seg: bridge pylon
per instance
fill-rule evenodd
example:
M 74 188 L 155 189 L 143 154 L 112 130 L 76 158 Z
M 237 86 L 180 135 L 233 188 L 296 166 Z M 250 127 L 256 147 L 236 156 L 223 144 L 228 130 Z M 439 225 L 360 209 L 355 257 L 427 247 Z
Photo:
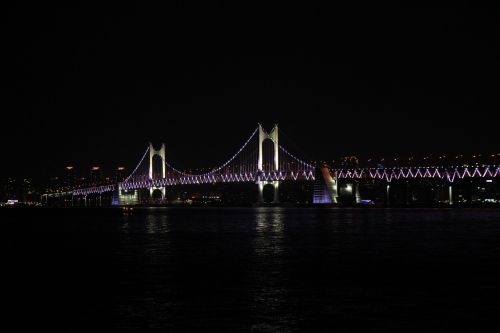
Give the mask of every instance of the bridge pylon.
M 259 147 L 258 163 L 257 167 L 259 174 L 262 174 L 264 172 L 263 167 L 263 142 L 268 139 L 273 140 L 273 153 L 274 171 L 279 172 L 279 145 L 278 126 L 276 123 L 273 128 L 270 132 L 266 132 L 263 128 L 261 124 L 259 124 L 259 136 L 258 149 Z M 279 181 L 269 181 L 261 180 L 261 177 L 259 176 L 257 183 L 258 187 L 258 203 L 264 203 L 263 193 L 264 185 L 267 183 L 272 184 L 274 188 L 274 198 L 273 202 L 278 203 L 279 201 Z
M 153 167 L 153 160 L 154 156 L 159 156 L 161 160 L 162 164 L 162 170 L 161 177 L 165 179 L 166 173 L 166 166 L 165 149 L 165 145 L 163 142 L 160 149 L 156 150 L 151 142 L 150 141 L 149 150 L 149 179 L 153 180 L 154 178 Z M 161 190 L 162 196 L 162 200 L 164 200 L 166 195 L 166 189 L 163 185 L 163 187 L 150 187 L 150 198 L 152 198 L 153 192 L 157 189 Z

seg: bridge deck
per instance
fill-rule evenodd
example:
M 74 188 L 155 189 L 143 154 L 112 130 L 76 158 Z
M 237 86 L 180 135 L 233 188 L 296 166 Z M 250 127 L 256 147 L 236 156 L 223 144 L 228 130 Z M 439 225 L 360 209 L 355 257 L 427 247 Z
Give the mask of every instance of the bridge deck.
M 172 186 L 223 183 L 234 183 L 268 181 L 293 181 L 302 180 L 311 181 L 315 180 L 314 170 L 301 170 L 299 171 L 281 171 L 263 172 L 227 173 L 196 175 L 187 175 L 175 177 L 169 177 L 158 179 L 129 179 L 121 183 L 85 188 L 75 189 L 67 192 L 73 195 L 79 195 L 98 194 L 115 191 L 117 189 L 129 190 L 136 189 L 158 188 Z M 457 179 L 472 178 L 491 178 L 500 177 L 500 166 L 480 166 L 446 167 L 438 166 L 440 167 L 410 167 L 376 168 L 332 169 L 330 171 L 331 175 L 339 179 L 378 179 L 390 182 L 394 180 L 405 179 L 440 179 L 449 182 L 453 182 Z

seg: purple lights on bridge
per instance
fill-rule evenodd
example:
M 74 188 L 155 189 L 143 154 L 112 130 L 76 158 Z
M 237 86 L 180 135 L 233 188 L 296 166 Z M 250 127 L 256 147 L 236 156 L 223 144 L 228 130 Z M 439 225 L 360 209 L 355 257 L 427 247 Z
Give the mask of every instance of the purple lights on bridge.
M 199 175 L 185 175 L 180 177 L 149 180 L 140 180 L 123 182 L 119 184 L 120 189 L 128 190 L 133 189 L 182 185 L 204 184 L 215 183 L 257 182 L 262 181 L 270 182 L 274 181 L 297 180 L 314 180 L 314 172 L 312 168 L 311 170 L 294 172 L 295 171 L 286 171 L 254 173 L 232 173 L 226 174 L 222 173 Z
M 111 185 L 107 185 L 101 186 L 88 188 L 76 189 L 72 191 L 73 196 L 74 195 L 81 195 L 96 194 L 100 194 L 113 191 L 117 188 L 115 184 L 109 184 Z
M 277 124 L 269 134 L 259 125 L 250 135 L 241 147 L 224 162 L 206 172 L 195 174 L 181 170 L 173 166 L 168 161 L 164 143 L 161 149 L 157 150 L 150 144 L 133 170 L 122 182 L 63 191 L 76 196 L 82 196 L 124 190 L 150 189 L 151 193 L 155 189 L 162 189 L 163 196 L 166 187 L 184 185 L 227 183 L 258 183 L 260 193 L 265 184 L 272 184 L 277 191 L 279 181 L 315 181 L 317 177 L 316 166 L 308 163 L 297 157 L 278 143 L 278 129 Z M 492 165 L 453 167 L 439 166 L 404 166 L 363 168 L 355 166 L 351 168 L 322 168 L 322 178 L 329 174 L 328 178 L 337 185 L 337 180 L 346 179 L 358 180 L 365 179 L 377 179 L 383 181 L 390 182 L 402 179 L 433 179 L 445 181 L 451 183 L 458 179 L 471 178 L 492 178 L 500 176 L 500 167 Z M 161 159 L 161 164 L 154 167 L 153 158 Z M 154 168 L 161 168 L 161 174 L 155 173 Z M 263 146 L 264 141 L 269 141 L 272 145 Z
M 484 166 L 482 167 L 458 167 L 454 168 L 438 167 L 413 167 L 391 168 L 386 168 L 382 169 L 374 168 L 344 169 L 335 169 L 330 171 L 340 179 L 361 179 L 365 178 L 380 179 L 389 182 L 393 180 L 404 179 L 427 178 L 442 179 L 453 183 L 456 179 L 473 178 L 492 178 L 500 176 L 500 166 Z
M 72 191 L 72 195 L 83 195 L 121 190 L 149 189 L 180 185 L 228 183 L 274 183 L 282 181 L 297 181 L 302 180 L 311 181 L 315 179 L 314 166 L 298 158 L 278 143 L 278 129 L 277 124 L 269 134 L 259 125 L 239 149 L 227 160 L 208 172 L 197 174 L 183 171 L 171 165 L 167 160 L 163 150 L 155 150 L 152 144 L 146 149 L 139 162 L 132 172 L 124 181 L 117 184 L 97 187 L 76 189 Z M 162 174 L 158 175 L 153 172 L 153 159 L 157 155 L 162 161 Z M 273 145 L 273 150 L 265 149 L 262 143 L 269 139 Z M 149 164 L 146 157 L 149 152 Z
M 315 181 L 314 167 L 310 166 L 310 170 L 296 171 L 285 170 L 281 171 L 238 173 L 211 173 L 200 175 L 190 175 L 182 172 L 176 177 L 171 177 L 159 179 L 131 179 L 130 177 L 125 181 L 118 184 L 118 188 L 124 190 L 155 188 L 170 186 L 223 183 L 240 183 L 245 182 L 254 183 L 260 181 L 272 182 L 275 181 L 295 181 L 299 180 L 310 181 Z M 455 168 L 435 167 L 387 168 L 383 169 L 371 168 L 347 169 L 332 169 L 330 172 L 334 178 L 341 179 L 377 179 L 389 182 L 401 179 L 440 179 L 449 182 L 453 182 L 458 179 L 471 178 L 491 178 L 500 177 L 500 166 L 485 166 L 483 167 L 463 167 Z M 72 191 L 73 195 L 77 195 L 100 194 L 106 192 L 111 192 L 117 189 L 116 185 L 112 184 L 110 185 L 89 188 L 77 189 Z

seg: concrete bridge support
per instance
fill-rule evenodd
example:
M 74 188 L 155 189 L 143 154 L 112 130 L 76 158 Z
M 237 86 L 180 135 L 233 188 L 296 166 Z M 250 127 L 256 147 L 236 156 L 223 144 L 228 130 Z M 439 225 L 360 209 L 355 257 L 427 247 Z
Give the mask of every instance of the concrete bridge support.
M 391 186 L 389 182 L 386 186 L 386 204 L 389 205 L 391 204 L 391 198 L 390 200 L 391 190 Z
M 268 139 L 272 140 L 274 149 L 273 150 L 274 171 L 279 171 L 279 147 L 278 126 L 276 123 L 274 127 L 269 133 L 264 130 L 261 124 L 259 124 L 259 141 L 258 145 L 259 151 L 257 168 L 259 173 L 263 173 L 263 142 Z M 264 201 L 263 192 L 265 184 L 269 183 L 274 186 L 274 198 L 273 202 L 278 204 L 279 200 L 279 181 L 268 182 L 260 180 L 260 176 L 257 183 L 258 187 L 258 202 L 263 203 Z
M 453 188 L 451 182 L 448 186 L 448 201 L 449 205 L 453 205 Z
M 405 182 L 404 193 L 404 203 L 406 206 L 410 205 L 413 200 L 412 188 L 408 181 Z
M 259 180 L 257 183 L 258 189 L 258 203 L 264 203 L 264 199 L 263 192 L 265 183 L 264 182 Z
M 355 202 L 359 204 L 360 202 L 361 204 L 361 198 L 359 189 L 360 185 L 358 182 L 354 182 L 353 185 L 354 188 Z
M 258 203 L 264 203 L 264 186 L 267 184 L 272 184 L 274 189 L 273 201 L 271 202 L 275 203 L 279 203 L 280 202 L 279 197 L 279 181 L 263 181 L 259 180 L 257 183 L 258 187 Z
M 274 190 L 274 198 L 273 202 L 275 203 L 279 203 L 279 181 L 275 181 L 273 182 Z
M 165 178 L 166 174 L 166 166 L 165 149 L 165 145 L 163 142 L 161 148 L 158 150 L 155 149 L 152 143 L 150 143 L 149 153 L 150 157 L 149 162 L 149 179 L 153 180 L 154 178 L 153 167 L 153 158 L 155 155 L 160 157 L 162 164 L 161 178 Z M 151 187 L 150 190 L 150 200 L 153 196 L 153 193 L 155 189 L 159 189 L 161 191 L 162 195 L 162 200 L 164 200 L 166 196 L 166 188 L 164 187 L 157 188 L 155 187 Z

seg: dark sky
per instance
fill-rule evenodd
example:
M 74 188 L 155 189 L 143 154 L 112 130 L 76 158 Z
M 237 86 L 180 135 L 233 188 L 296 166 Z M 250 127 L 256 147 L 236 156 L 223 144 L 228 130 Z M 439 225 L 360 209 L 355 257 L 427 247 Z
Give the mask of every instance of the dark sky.
M 61 6 L 18 4 L 8 10 L 3 42 L 4 88 L 2 102 L 2 174 L 41 178 L 60 172 L 67 162 L 86 169 L 94 162 L 110 168 L 120 163 L 132 168 L 144 151 L 148 141 L 167 142 L 167 158 L 187 167 L 210 166 L 226 158 L 238 148 L 259 122 L 270 128 L 275 122 L 312 159 L 332 159 L 345 154 L 371 155 L 446 152 L 498 152 L 497 133 L 499 58 L 496 12 L 495 8 L 474 8 L 464 3 L 455 8 L 426 8 L 376 7 L 364 8 L 306 7 L 257 5 L 242 7 L 177 6 L 154 8 L 140 4 L 103 7 L 84 2 Z

